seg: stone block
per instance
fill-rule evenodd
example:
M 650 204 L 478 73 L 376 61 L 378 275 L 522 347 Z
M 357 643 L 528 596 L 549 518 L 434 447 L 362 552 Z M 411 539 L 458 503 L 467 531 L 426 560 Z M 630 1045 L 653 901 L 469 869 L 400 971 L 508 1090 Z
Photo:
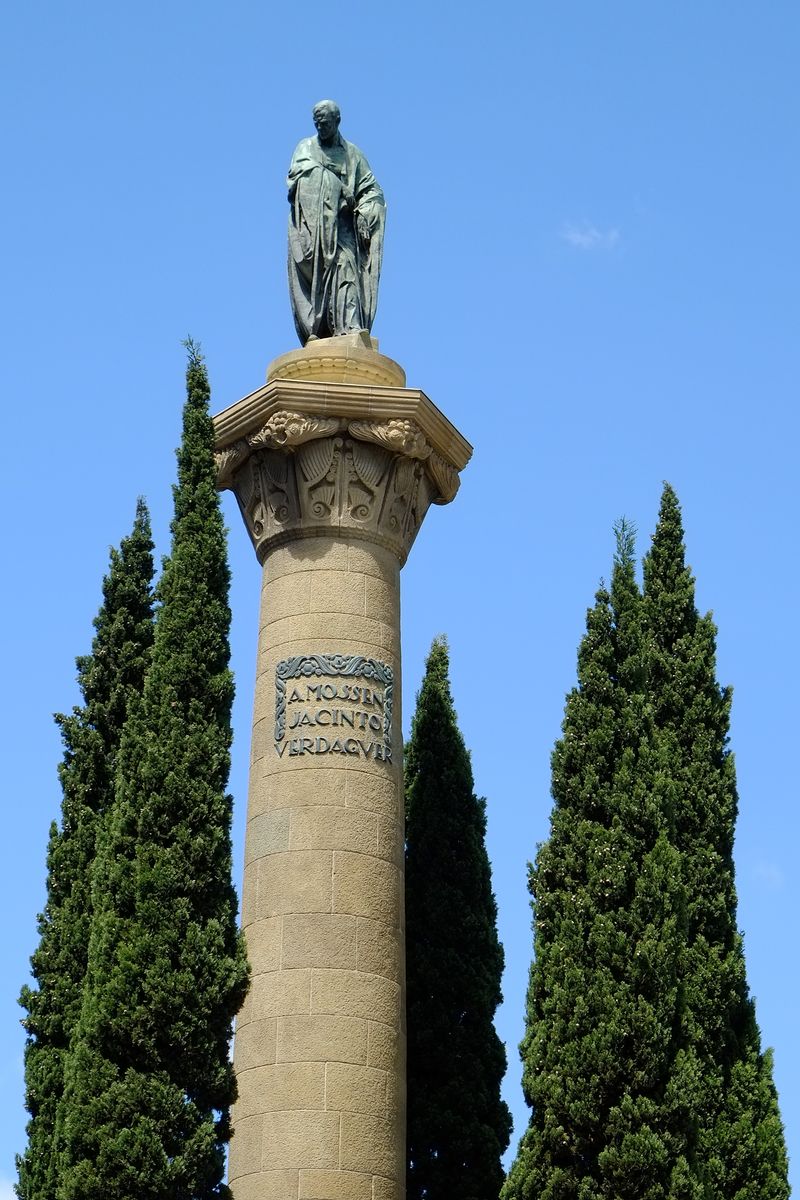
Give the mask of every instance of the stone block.
M 377 850 L 378 828 L 377 815 L 369 811 L 328 806 L 318 808 L 307 806 L 292 812 L 289 834 L 289 848 L 293 850 L 306 849 L 339 849 L 375 855 Z
M 353 1016 L 316 1014 L 280 1017 L 278 1021 L 276 1053 L 277 1062 L 306 1061 L 336 1061 L 367 1065 L 367 1021 Z
M 288 808 L 274 808 L 250 818 L 247 826 L 245 846 L 245 862 L 250 862 L 268 855 L 289 850 L 289 824 L 290 812 Z
M 398 1180 L 379 1176 L 373 1177 L 373 1187 L 372 1200 L 405 1200 L 406 1193 L 404 1183 Z M 239 1200 L 238 1193 L 236 1199 Z
M 268 1171 L 231 1179 L 235 1200 L 296 1200 L 298 1193 L 298 1170 Z
M 341 1167 L 346 1170 L 368 1172 L 399 1179 L 404 1175 L 405 1140 L 393 1123 L 384 1118 L 360 1113 L 354 1114 L 343 1112 L 341 1116 Z M 269 1134 L 265 1127 L 265 1138 L 268 1145 Z
M 255 763 L 251 762 L 248 783 L 248 799 L 247 804 L 248 820 L 253 818 L 270 807 L 269 802 L 270 764 L 268 760 L 263 758 Z M 274 802 L 272 806 L 276 806 Z
M 319 568 L 331 570 L 347 570 L 348 560 L 348 543 L 343 539 L 317 536 L 297 540 L 271 550 L 264 564 L 263 579 L 263 587 L 267 590 L 273 581 L 285 575 L 303 571 L 315 570 Z
M 404 826 L 393 817 L 389 817 L 377 813 L 378 823 L 377 848 L 378 857 L 384 858 L 400 866 L 404 866 Z
M 400 930 L 380 921 L 358 918 L 357 929 L 357 960 L 356 964 L 358 971 L 380 975 L 399 983 L 403 979 L 404 969 L 403 939 Z
M 264 1168 L 270 1170 L 336 1168 L 339 1164 L 340 1118 L 338 1113 L 304 1110 L 286 1110 L 264 1114 L 263 1120 Z
M 261 1115 L 238 1119 L 237 1106 L 234 1106 L 233 1119 L 233 1133 L 230 1152 L 231 1160 L 231 1175 L 245 1175 L 262 1170 L 263 1130 L 264 1119 Z
M 332 877 L 333 857 L 330 852 L 318 850 L 307 850 L 273 855 L 259 862 L 257 916 L 262 917 L 313 912 L 330 912 L 332 907 Z
M 405 1071 L 387 1073 L 387 1098 L 386 1115 L 388 1119 L 405 1128 L 406 1120 L 406 1086 Z
M 398 1026 L 400 1015 L 400 989 L 397 983 L 378 975 L 372 975 L 354 971 L 336 970 L 312 970 L 311 1013 L 343 1015 L 358 1017 L 394 1026 Z
M 244 873 L 241 912 L 241 919 L 243 928 L 247 928 L 256 918 L 258 887 L 258 867 L 256 863 L 245 864 Z
M 274 917 L 257 920 L 248 925 L 245 931 L 248 958 L 253 976 L 280 969 L 281 933 L 282 917 Z
M 380 658 L 386 636 L 384 623 L 364 616 L 363 599 L 360 614 L 338 611 L 304 614 L 300 617 L 284 618 L 273 622 L 269 627 L 270 644 L 282 659 L 293 654 L 313 652 L 308 644 L 314 639 L 325 645 L 324 653 L 361 653 Z
M 327 1063 L 325 1069 L 325 1107 L 329 1110 L 355 1112 L 387 1116 L 387 1073 L 381 1070 L 344 1063 Z
M 390 582 L 372 577 L 365 577 L 365 609 L 366 615 L 394 626 L 399 625 L 400 609 L 400 595 L 399 588 L 394 581 Z
M 389 769 L 367 771 L 361 770 L 349 772 L 346 778 L 346 789 L 345 800 L 346 806 L 374 812 L 395 823 L 400 823 L 403 811 L 400 799 L 399 781 L 395 773 Z
M 251 988 L 253 1012 L 264 1018 L 308 1013 L 312 1010 L 310 1005 L 311 987 L 311 970 L 279 970 L 253 977 Z
M 367 576 L 378 578 L 399 589 L 399 564 L 395 555 L 383 547 L 367 542 L 359 540 L 351 543 L 348 548 L 348 556 L 347 563 L 349 571 L 362 573 Z
M 285 769 L 272 748 L 273 757 L 268 769 L 261 772 L 256 783 L 251 779 L 251 790 L 249 808 L 251 815 L 273 809 L 292 809 L 309 805 L 314 806 L 330 805 L 344 807 L 345 803 L 347 772 L 326 765 L 324 773 L 312 766 L 313 759 L 297 759 L 298 768 L 290 772 Z
M 237 1113 L 248 1116 L 258 1113 L 300 1109 L 325 1109 L 325 1064 L 318 1062 L 295 1062 L 268 1065 L 241 1072 L 237 1075 L 239 1098 L 237 1102 Z
M 404 1072 L 404 1039 L 397 1029 L 387 1025 L 370 1021 L 368 1035 L 367 1064 L 372 1067 L 394 1072 Z
M 268 589 L 263 592 L 260 613 L 260 629 L 279 619 L 310 611 L 311 585 L 313 572 L 306 570 L 274 577 Z
M 384 860 L 345 851 L 335 851 L 333 857 L 333 911 L 371 918 L 393 926 L 399 923 L 402 899 L 401 878 L 398 867 Z
M 311 914 L 288 915 L 283 918 L 283 935 L 281 955 L 281 965 L 285 968 L 298 968 L 305 967 L 355 969 L 357 954 L 357 919 L 347 915 Z
M 372 1200 L 372 1178 L 371 1174 L 335 1171 L 301 1170 L 299 1174 L 299 1200 Z
M 276 1050 L 277 1020 L 274 1018 L 252 1020 L 241 1026 L 237 1025 L 234 1047 L 235 1064 L 237 1072 L 275 1062 Z
M 369 615 L 366 606 L 365 576 L 358 573 L 323 570 L 315 570 L 311 575 L 311 596 L 310 611 L 317 613 L 345 613 L 359 616 Z
M 255 721 L 252 728 L 250 762 L 252 767 L 271 752 L 274 754 L 274 719 L 265 718 Z

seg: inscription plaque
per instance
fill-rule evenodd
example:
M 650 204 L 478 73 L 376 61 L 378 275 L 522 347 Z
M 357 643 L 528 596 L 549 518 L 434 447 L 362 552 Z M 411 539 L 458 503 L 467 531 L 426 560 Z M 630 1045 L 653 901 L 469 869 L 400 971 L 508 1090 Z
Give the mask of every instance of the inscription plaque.
M 279 757 L 312 754 L 340 755 L 392 762 L 392 715 L 394 676 L 392 667 L 378 660 L 357 655 L 312 654 L 295 656 L 279 662 L 276 669 L 275 728 L 275 750 Z

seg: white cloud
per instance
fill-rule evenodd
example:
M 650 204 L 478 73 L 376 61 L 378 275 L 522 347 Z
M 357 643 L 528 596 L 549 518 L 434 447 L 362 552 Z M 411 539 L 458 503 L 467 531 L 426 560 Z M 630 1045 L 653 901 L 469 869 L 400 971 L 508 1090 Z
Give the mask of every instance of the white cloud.
M 561 227 L 560 235 L 569 245 L 582 250 L 612 250 L 620 240 L 620 231 L 614 227 L 603 231 L 588 221 L 583 221 L 578 223 L 567 222 Z
M 755 879 L 769 890 L 774 891 L 780 890 L 784 883 L 784 875 L 780 867 L 775 863 L 764 858 L 758 858 L 753 867 L 753 875 Z

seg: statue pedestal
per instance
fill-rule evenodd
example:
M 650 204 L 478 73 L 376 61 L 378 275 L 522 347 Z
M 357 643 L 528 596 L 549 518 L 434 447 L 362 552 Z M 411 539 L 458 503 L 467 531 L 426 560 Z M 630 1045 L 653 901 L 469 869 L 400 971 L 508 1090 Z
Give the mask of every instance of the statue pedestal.
M 323 382 L 333 382 L 404 387 L 406 381 L 405 372 L 399 364 L 378 352 L 378 342 L 365 330 L 330 338 L 310 340 L 304 348 L 291 351 L 272 361 L 267 372 L 267 383 L 280 379 L 318 379 Z
M 360 334 L 313 343 L 274 361 L 266 385 L 215 417 L 219 485 L 233 489 L 263 571 L 242 912 L 253 976 L 251 990 L 237 1021 L 234 1060 L 239 1085 L 228 1176 L 236 1200 L 400 1200 L 405 1190 L 404 862 L 399 609 L 399 572 L 430 504 L 451 501 L 472 448 L 422 392 L 402 387 L 403 370 Z

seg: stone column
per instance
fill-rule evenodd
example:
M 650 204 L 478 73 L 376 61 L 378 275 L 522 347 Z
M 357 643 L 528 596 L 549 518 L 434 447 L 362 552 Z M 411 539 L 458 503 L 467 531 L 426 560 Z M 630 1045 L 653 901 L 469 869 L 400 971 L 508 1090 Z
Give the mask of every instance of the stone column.
M 472 449 L 422 392 L 404 388 L 404 373 L 364 334 L 312 343 L 273 362 L 265 386 L 215 417 L 220 486 L 233 489 L 263 570 L 242 911 L 253 976 L 251 990 L 237 1022 L 234 1057 L 238 1083 L 229 1177 L 235 1200 L 402 1200 L 405 1175 L 405 1047 L 402 746 L 400 702 L 399 572 L 430 503 L 451 501 Z

